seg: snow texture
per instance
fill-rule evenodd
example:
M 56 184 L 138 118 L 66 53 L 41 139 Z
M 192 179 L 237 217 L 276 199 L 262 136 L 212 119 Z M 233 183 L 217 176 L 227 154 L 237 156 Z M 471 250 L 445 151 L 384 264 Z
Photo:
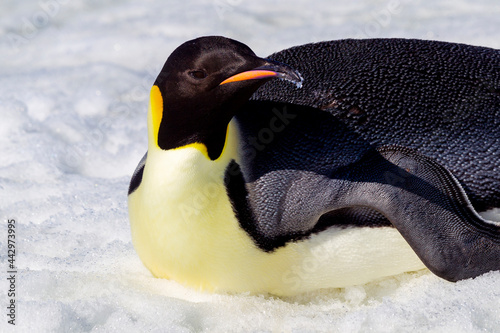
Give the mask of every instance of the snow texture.
M 275 0 L 146 1 L 90 0 L 2 0 L 0 7 L 0 217 L 0 277 L 1 331 L 36 332 L 147 332 L 477 332 L 500 330 L 500 272 L 489 273 L 475 279 L 451 284 L 425 271 L 404 274 L 361 286 L 321 291 L 292 298 L 279 298 L 263 295 L 208 294 L 180 286 L 176 282 L 154 278 L 139 260 L 132 246 L 127 212 L 126 197 L 129 178 L 147 147 L 146 117 L 149 89 L 168 55 L 182 42 L 203 35 L 224 35 L 244 42 L 258 54 L 264 56 L 288 47 L 315 41 L 349 38 L 394 37 L 433 39 L 500 48 L 500 4 L 498 0 L 456 1 L 385 0 L 323 1 Z M 8 289 L 7 222 L 10 218 L 16 220 L 16 327 L 7 324 Z M 500 211 L 495 211 L 489 216 L 500 220 Z

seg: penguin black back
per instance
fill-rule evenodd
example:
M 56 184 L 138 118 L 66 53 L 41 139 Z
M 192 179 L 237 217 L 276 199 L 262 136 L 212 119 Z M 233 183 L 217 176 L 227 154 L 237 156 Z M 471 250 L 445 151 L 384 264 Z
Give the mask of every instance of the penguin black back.
M 435 159 L 449 170 L 458 178 L 476 209 L 480 211 L 500 205 L 500 51 L 489 48 L 442 42 L 400 39 L 370 39 L 366 40 L 342 40 L 309 44 L 295 47 L 273 54 L 269 58 L 286 63 L 300 71 L 304 79 L 303 89 L 296 89 L 278 81 L 268 82 L 253 95 L 254 100 L 284 102 L 314 107 L 330 113 L 375 147 L 395 144 L 415 149 L 422 153 Z M 345 150 L 345 155 L 353 152 Z

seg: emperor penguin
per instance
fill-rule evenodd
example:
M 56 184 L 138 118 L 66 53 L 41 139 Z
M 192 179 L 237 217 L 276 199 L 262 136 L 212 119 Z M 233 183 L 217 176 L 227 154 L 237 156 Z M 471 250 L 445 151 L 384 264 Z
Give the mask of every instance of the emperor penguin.
M 128 202 L 133 245 L 145 266 L 157 277 L 171 279 L 192 287 L 212 291 L 264 293 L 287 296 L 324 288 L 346 287 L 405 272 L 427 268 L 440 277 L 453 281 L 473 277 L 500 268 L 500 225 L 478 216 L 461 183 L 448 168 L 430 154 L 413 146 L 386 142 L 379 144 L 333 113 L 333 109 L 356 96 L 334 96 L 326 103 L 329 86 L 349 84 L 330 80 L 332 68 L 314 67 L 320 54 L 316 54 L 314 46 L 306 53 L 312 65 L 297 69 L 281 60 L 257 57 L 247 45 L 225 37 L 211 36 L 198 38 L 182 44 L 170 55 L 151 89 L 148 116 L 148 150 L 133 174 L 129 189 Z M 291 60 L 304 57 L 299 48 L 289 50 Z M 348 58 L 350 49 L 341 49 Z

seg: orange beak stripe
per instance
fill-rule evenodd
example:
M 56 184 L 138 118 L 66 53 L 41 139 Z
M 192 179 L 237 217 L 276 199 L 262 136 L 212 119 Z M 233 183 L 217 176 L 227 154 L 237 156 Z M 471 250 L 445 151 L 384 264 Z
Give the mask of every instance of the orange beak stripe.
M 220 83 L 220 85 L 232 82 L 242 81 L 247 80 L 256 79 L 260 79 L 268 77 L 274 77 L 278 75 L 276 72 L 268 70 L 249 70 L 251 71 L 246 71 L 232 76 Z

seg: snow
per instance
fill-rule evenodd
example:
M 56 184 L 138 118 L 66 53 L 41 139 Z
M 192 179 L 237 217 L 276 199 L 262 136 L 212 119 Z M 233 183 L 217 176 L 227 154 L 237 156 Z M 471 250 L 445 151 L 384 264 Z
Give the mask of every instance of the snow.
M 370 331 L 398 332 L 445 331 L 468 332 L 494 331 L 500 328 L 500 273 L 496 272 L 453 284 L 440 279 L 426 271 L 404 274 L 360 286 L 322 291 L 290 298 L 242 294 L 209 294 L 183 287 L 172 281 L 155 279 L 141 263 L 132 247 L 126 204 L 127 182 L 147 147 L 146 114 L 149 89 L 166 58 L 176 46 L 187 40 L 203 35 L 224 35 L 242 41 L 263 56 L 290 46 L 316 41 L 346 38 L 389 37 L 426 38 L 500 48 L 500 5 L 497 0 L 423 2 L 419 0 L 298 1 L 230 0 L 195 1 L 41 0 L 2 0 L 0 7 L 0 136 L 0 214 L 2 221 L 0 232 L 0 303 L 3 310 L 0 331 L 5 332 L 15 329 L 7 321 L 8 291 L 7 220 L 16 220 L 16 329 L 23 332 L 115 331 L 132 332 L 343 332 Z M 498 210 L 490 213 L 489 218 L 500 220 Z

